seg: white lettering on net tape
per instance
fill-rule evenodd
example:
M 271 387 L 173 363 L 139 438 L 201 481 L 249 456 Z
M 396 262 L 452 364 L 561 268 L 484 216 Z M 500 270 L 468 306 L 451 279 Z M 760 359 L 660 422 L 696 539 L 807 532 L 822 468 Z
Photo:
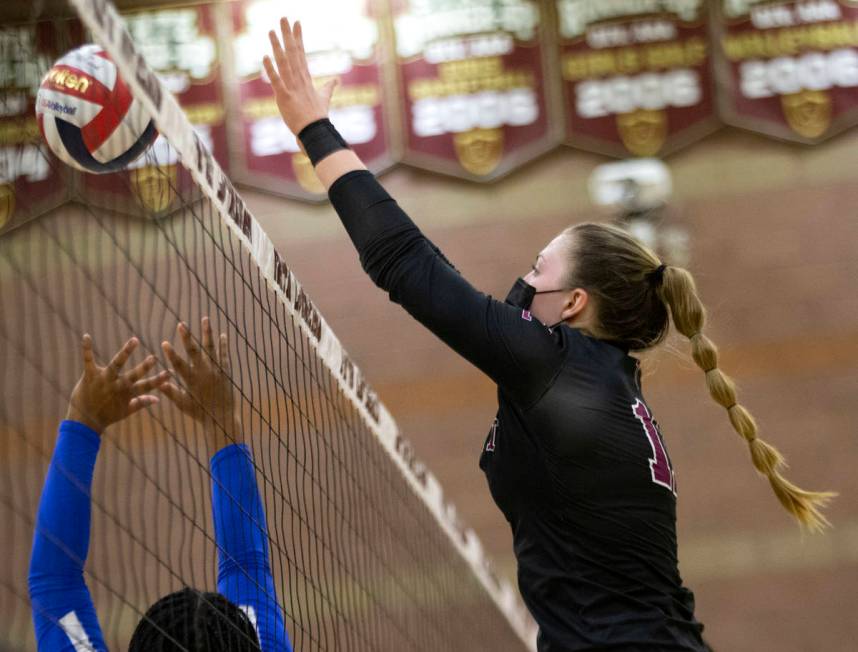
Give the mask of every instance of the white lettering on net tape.
M 423 501 L 527 648 L 535 651 L 535 625 L 510 584 L 496 577 L 475 533 L 461 524 L 453 505 L 445 501 L 443 491 L 434 475 L 410 453 L 412 448 L 401 436 L 391 415 L 365 381 L 360 371 L 350 360 L 341 344 L 303 290 L 218 164 L 196 134 L 174 97 L 166 90 L 145 61 L 137 52 L 120 16 L 110 0 L 69 0 L 98 43 L 110 54 L 125 81 L 154 118 L 157 127 L 180 155 L 182 162 L 216 208 L 220 216 L 260 266 L 267 284 L 273 289 L 337 381 L 342 390 L 357 406 L 364 421 L 402 472 L 412 489 Z

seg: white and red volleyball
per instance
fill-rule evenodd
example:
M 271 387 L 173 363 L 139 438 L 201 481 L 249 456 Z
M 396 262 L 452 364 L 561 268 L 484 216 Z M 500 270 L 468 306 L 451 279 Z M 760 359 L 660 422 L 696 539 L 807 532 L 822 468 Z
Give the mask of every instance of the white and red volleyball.
M 44 78 L 39 89 L 36 102 L 36 114 L 41 132 L 48 145 L 58 158 L 74 168 L 91 173 L 109 173 L 122 169 L 145 152 L 157 137 L 157 131 L 147 111 L 131 93 L 108 54 L 98 45 L 86 45 L 69 52 L 56 62 Z

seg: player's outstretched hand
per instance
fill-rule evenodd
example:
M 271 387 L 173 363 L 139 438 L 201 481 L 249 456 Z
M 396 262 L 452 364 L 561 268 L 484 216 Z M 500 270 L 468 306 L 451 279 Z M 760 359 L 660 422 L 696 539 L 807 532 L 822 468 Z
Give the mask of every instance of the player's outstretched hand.
M 187 355 L 187 359 L 180 356 L 168 341 L 162 342 L 162 348 L 173 368 L 184 384 L 184 389 L 171 382 L 164 383 L 160 389 L 180 410 L 202 424 L 216 449 L 222 448 L 240 435 L 240 425 L 237 417 L 235 399 L 231 381 L 227 335 L 221 332 L 216 347 L 209 318 L 204 316 L 201 321 L 201 350 L 195 343 L 186 324 L 180 322 L 177 326 L 177 331 Z
M 157 397 L 148 393 L 160 387 L 169 380 L 170 372 L 165 371 L 153 376 L 145 377 L 156 364 L 156 358 L 151 355 L 127 372 L 121 373 L 124 366 L 140 341 L 132 336 L 116 354 L 107 366 L 102 367 L 95 362 L 91 336 L 85 333 L 81 343 L 84 370 L 71 395 L 66 418 L 83 424 L 100 434 L 109 426 L 158 401 Z
M 269 33 L 273 57 L 264 56 L 263 64 L 273 88 L 277 105 L 283 120 L 295 136 L 306 126 L 315 121 L 327 117 L 331 99 L 337 80 L 331 80 L 320 89 L 316 90 L 310 75 L 303 43 L 301 23 L 297 21 L 292 27 L 286 18 L 280 18 L 280 38 L 273 29 Z

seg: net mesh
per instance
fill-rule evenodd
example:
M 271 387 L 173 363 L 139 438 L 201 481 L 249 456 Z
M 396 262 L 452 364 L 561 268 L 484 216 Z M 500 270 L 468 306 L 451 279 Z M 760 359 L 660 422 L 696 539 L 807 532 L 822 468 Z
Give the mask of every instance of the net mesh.
M 0 236 L 0 337 L 2 388 L 0 405 L 0 537 L 5 560 L 0 571 L 0 649 L 34 649 L 27 574 L 37 508 L 57 429 L 81 370 L 80 337 L 90 332 L 97 360 L 104 364 L 131 335 L 141 340 L 133 361 L 154 353 L 164 369 L 161 340 L 175 341 L 176 322 L 185 321 L 198 339 L 200 318 L 209 316 L 216 331 L 228 333 L 232 382 L 245 440 L 252 450 L 257 482 L 266 512 L 274 587 L 291 641 L 296 650 L 523 650 L 522 625 L 504 612 L 439 522 L 437 514 L 384 447 L 371 417 L 380 409 L 365 386 L 344 392 L 343 376 L 360 377 L 343 355 L 339 376 L 319 353 L 319 332 L 324 326 L 291 278 L 275 289 L 242 234 L 219 212 L 223 202 L 205 191 L 178 161 L 180 155 L 163 139 L 131 170 L 100 177 L 73 174 L 41 146 L 33 115 L 35 85 L 56 57 L 88 38 L 81 21 L 73 17 L 0 24 L 4 63 L 0 97 L 0 214 L 5 227 Z M 212 524 L 210 450 L 201 427 L 164 401 L 111 427 L 102 439 L 93 486 L 91 544 L 84 574 L 109 648 L 124 649 L 144 611 L 160 597 L 189 585 L 203 591 L 217 590 L 217 545 Z

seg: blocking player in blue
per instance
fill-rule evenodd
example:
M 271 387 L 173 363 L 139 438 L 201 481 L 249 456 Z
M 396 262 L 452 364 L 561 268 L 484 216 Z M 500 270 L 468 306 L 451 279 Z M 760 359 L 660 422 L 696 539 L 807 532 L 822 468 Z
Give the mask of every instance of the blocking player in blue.
M 95 362 L 90 335 L 83 335 L 82 348 L 84 371 L 72 393 L 66 419 L 62 421 L 40 501 L 29 573 L 29 588 L 39 652 L 99 652 L 107 649 L 83 572 L 89 546 L 91 482 L 101 439 L 107 427 L 159 401 L 151 392 L 158 389 L 184 412 L 202 424 L 209 446 L 217 451 L 211 459 L 212 503 L 218 559 L 217 593 L 187 587 L 161 598 L 148 609 L 134 631 L 128 650 L 154 652 L 179 650 L 292 652 L 270 569 L 266 520 L 257 485 L 251 452 L 243 442 L 230 381 L 226 334 L 215 343 L 208 318 L 202 320 L 201 350 L 192 339 L 188 327 L 180 323 L 177 329 L 188 357 L 182 358 L 167 341 L 161 347 L 184 385 L 183 389 L 170 381 L 171 371 L 149 375 L 156 363 L 152 355 L 125 373 L 123 368 L 140 342 L 131 337 L 106 367 Z

